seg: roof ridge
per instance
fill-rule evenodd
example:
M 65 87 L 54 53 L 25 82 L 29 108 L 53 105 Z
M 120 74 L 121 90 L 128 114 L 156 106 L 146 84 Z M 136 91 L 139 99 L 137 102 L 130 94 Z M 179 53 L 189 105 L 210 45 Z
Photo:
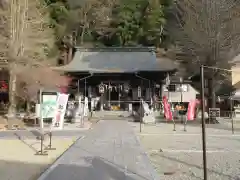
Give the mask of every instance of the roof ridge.
M 75 47 L 77 51 L 92 52 L 96 52 L 94 51 L 101 52 L 116 52 L 114 51 L 119 52 L 155 52 L 156 50 L 156 48 L 154 47 L 106 47 L 98 48 L 96 47 L 92 48 L 76 47 Z

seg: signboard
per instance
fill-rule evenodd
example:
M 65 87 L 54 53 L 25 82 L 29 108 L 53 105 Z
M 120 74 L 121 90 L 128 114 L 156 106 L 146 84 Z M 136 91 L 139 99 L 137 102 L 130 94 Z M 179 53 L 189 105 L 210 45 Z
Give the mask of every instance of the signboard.
M 70 95 L 66 94 L 59 93 L 58 95 L 57 102 L 57 107 L 54 113 L 54 118 L 53 118 L 51 130 L 53 129 L 57 129 L 59 130 L 63 129 L 64 121 L 64 117 L 66 110 L 67 103 L 68 101 L 68 96 Z
M 42 92 L 42 97 L 41 110 L 41 114 L 43 119 L 46 118 L 52 118 L 54 117 L 56 108 L 57 102 L 58 93 L 56 92 Z
M 220 117 L 220 108 L 209 108 L 209 117 L 210 119 L 214 119 L 218 117 Z

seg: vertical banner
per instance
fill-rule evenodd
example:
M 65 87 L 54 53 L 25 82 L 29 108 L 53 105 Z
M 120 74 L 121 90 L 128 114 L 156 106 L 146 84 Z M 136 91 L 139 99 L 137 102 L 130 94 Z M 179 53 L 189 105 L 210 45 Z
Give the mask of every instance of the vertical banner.
M 172 120 L 173 118 L 171 110 L 170 104 L 169 104 L 166 96 L 163 96 L 163 100 L 164 112 L 165 118 L 168 120 Z
M 67 103 L 68 101 L 68 96 L 70 95 L 66 94 L 59 93 L 58 95 L 57 102 L 57 107 L 56 109 L 54 118 L 53 118 L 51 130 L 54 129 L 60 130 L 63 129 L 64 122 L 64 118 L 66 110 Z
M 94 109 L 94 100 L 95 99 L 91 98 L 91 113 Z
M 132 103 L 130 103 L 128 104 L 129 108 L 128 106 L 128 111 L 132 113 L 133 112 Z
M 195 115 L 195 111 L 197 102 L 196 100 L 191 100 L 188 105 L 187 116 L 187 120 L 191 121 L 194 120 Z
M 85 97 L 84 104 L 84 110 L 83 115 L 84 117 L 88 116 L 88 99 L 89 98 Z
M 83 110 L 81 109 L 83 109 L 82 102 L 82 96 L 79 96 L 78 103 L 78 116 L 80 117 L 82 114 Z
M 79 96 L 78 101 L 78 107 L 76 115 L 75 122 L 81 122 L 81 121 L 83 114 L 83 107 L 82 100 L 82 96 Z

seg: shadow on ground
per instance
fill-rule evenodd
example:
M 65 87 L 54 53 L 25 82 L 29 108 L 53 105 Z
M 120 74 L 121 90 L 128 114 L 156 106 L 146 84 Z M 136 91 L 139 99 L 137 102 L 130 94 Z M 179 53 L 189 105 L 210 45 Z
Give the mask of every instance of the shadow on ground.
M 176 158 L 170 157 L 165 155 L 157 154 L 157 156 L 162 157 L 160 158 L 166 159 L 170 161 L 172 161 L 172 163 L 180 163 L 180 164 L 188 166 L 190 168 L 194 167 L 203 171 L 203 167 L 198 165 L 189 163 L 178 159 Z M 216 174 L 224 179 L 240 180 L 240 175 L 232 175 L 226 174 L 222 172 L 218 171 L 208 168 L 207 169 L 208 173 Z M 198 177 L 193 174 L 190 175 L 192 175 L 196 178 L 201 179 L 203 178 Z
M 207 128 L 221 130 L 232 131 L 232 127 L 231 129 L 230 124 L 229 126 L 223 123 L 219 123 L 221 124 L 207 124 L 205 125 L 206 127 Z M 186 127 L 197 127 L 201 128 L 201 126 L 202 126 L 200 122 L 196 121 L 188 121 Z M 171 121 L 166 121 L 168 122 L 164 121 L 166 122 L 160 121 L 162 122 L 159 122 L 151 124 L 144 124 L 148 126 L 153 126 L 160 125 L 169 124 L 173 126 L 173 122 Z M 177 121 L 175 122 L 176 126 L 182 126 L 183 128 L 184 124 L 179 121 Z M 240 130 L 239 126 L 237 127 L 235 127 L 236 125 L 234 124 L 234 131 L 236 132 L 240 132 Z M 137 122 L 136 124 L 138 124 Z
M 68 180 L 146 180 L 142 178 L 130 173 L 129 174 L 127 170 L 123 170 L 111 163 L 107 162 L 102 159 L 98 157 L 88 157 L 90 158 L 85 158 L 84 161 L 89 165 L 81 166 L 83 165 L 73 164 L 59 164 L 50 172 L 44 176 L 43 176 L 38 180 L 61 180 L 59 179 Z
M 39 176 L 49 165 L 45 164 L 36 164 L 24 162 L 10 161 L 0 160 L 0 179 L 3 180 L 36 180 Z

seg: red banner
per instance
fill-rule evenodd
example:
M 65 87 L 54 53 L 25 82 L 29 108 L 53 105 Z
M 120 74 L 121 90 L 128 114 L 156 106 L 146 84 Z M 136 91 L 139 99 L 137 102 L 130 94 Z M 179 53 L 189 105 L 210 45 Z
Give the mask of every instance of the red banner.
M 187 120 L 191 121 L 194 120 L 195 116 L 195 111 L 196 113 L 195 109 L 196 111 L 197 100 L 191 100 L 188 105 L 187 116 Z
M 168 120 L 172 120 L 173 118 L 170 105 L 168 102 L 168 100 L 166 96 L 163 96 L 163 100 L 164 112 L 165 118 Z

